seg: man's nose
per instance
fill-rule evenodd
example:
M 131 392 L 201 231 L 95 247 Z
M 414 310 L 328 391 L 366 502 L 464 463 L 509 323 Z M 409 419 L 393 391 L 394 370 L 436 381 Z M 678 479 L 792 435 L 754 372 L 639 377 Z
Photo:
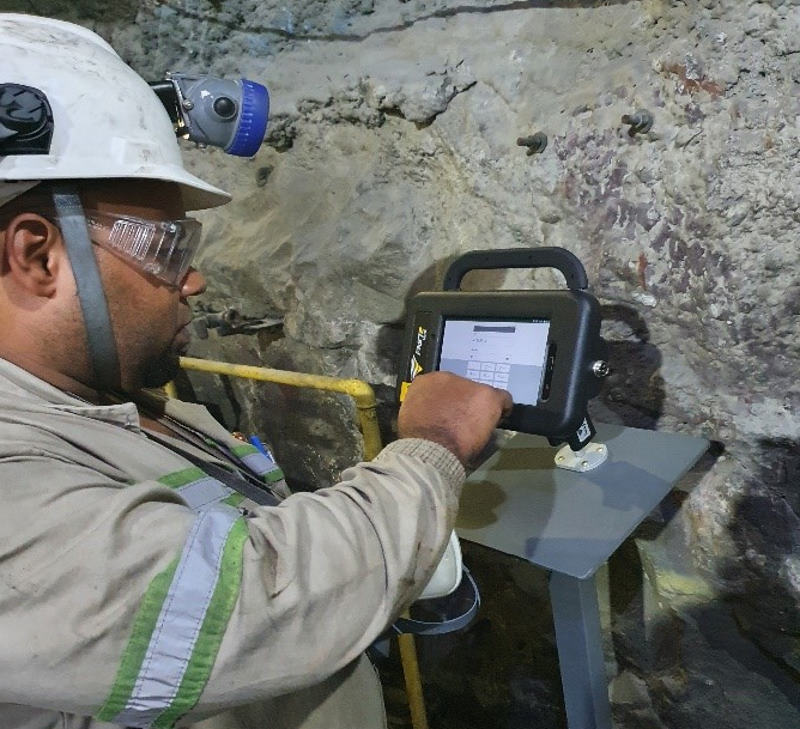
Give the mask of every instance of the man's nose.
M 190 267 L 185 276 L 181 284 L 181 296 L 185 298 L 201 294 L 206 290 L 207 284 L 206 280 L 203 275 L 197 269 Z

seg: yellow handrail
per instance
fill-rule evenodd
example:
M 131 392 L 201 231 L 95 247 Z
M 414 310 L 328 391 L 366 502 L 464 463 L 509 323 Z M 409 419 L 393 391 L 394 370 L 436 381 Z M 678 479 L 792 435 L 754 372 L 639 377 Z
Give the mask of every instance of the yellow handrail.
M 241 365 L 189 357 L 180 357 L 180 365 L 184 369 L 287 385 L 347 394 L 355 401 L 363 440 L 364 460 L 371 460 L 381 451 L 382 445 L 376 411 L 377 403 L 373 388 L 366 382 L 355 379 L 343 379 L 256 366 Z M 398 635 L 398 641 L 413 729 L 428 729 L 428 724 L 414 638 L 411 634 Z M 175 385 L 171 382 L 165 388 L 168 396 L 177 397 Z
M 181 357 L 180 362 L 181 367 L 187 370 L 200 371 L 292 386 L 309 388 L 347 394 L 354 400 L 358 413 L 360 429 L 363 437 L 364 460 L 371 460 L 379 453 L 382 447 L 376 412 L 377 403 L 373 388 L 366 382 L 355 379 L 346 379 L 254 366 L 227 363 L 218 361 L 186 357 Z

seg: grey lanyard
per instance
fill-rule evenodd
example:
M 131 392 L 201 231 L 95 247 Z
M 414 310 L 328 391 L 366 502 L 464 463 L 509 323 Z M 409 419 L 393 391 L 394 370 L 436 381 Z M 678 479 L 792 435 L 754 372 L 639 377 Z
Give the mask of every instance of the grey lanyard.
M 221 445 L 215 444 L 219 453 L 212 453 L 209 444 L 197 433 L 183 425 L 161 418 L 160 422 L 178 436 L 184 439 L 199 449 L 216 458 L 221 455 L 234 466 L 232 471 L 218 463 L 201 457 L 152 431 L 144 431 L 147 437 L 178 454 L 199 468 L 205 473 L 259 505 L 274 506 L 282 501 L 260 478 L 246 470 L 245 466 L 234 461 L 235 456 L 230 455 Z

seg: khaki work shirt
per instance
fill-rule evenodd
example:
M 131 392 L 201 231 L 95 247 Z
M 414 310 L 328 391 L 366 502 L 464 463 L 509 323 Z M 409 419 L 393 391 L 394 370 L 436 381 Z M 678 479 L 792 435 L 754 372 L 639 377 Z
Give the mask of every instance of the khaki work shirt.
M 0 728 L 14 729 L 98 729 L 145 726 L 208 729 L 372 729 L 385 725 L 379 684 L 363 652 L 423 588 L 435 568 L 454 523 L 464 471 L 451 452 L 429 441 L 409 439 L 389 444 L 374 461 L 346 469 L 339 484 L 316 492 L 293 494 L 274 507 L 260 507 L 244 501 L 187 460 L 143 433 L 135 404 L 96 406 L 63 392 L 4 360 L 0 362 Z M 166 415 L 231 450 L 242 447 L 201 406 L 169 400 Z

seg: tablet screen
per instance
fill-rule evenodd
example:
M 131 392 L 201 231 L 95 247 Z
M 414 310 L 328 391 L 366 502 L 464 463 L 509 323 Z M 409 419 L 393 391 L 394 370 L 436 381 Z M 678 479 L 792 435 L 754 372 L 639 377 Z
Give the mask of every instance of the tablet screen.
M 550 324 L 547 320 L 508 320 L 502 321 L 445 319 L 442 344 L 438 369 L 451 372 L 472 380 L 510 391 L 515 403 L 533 405 L 540 399 L 547 352 L 548 335 Z

